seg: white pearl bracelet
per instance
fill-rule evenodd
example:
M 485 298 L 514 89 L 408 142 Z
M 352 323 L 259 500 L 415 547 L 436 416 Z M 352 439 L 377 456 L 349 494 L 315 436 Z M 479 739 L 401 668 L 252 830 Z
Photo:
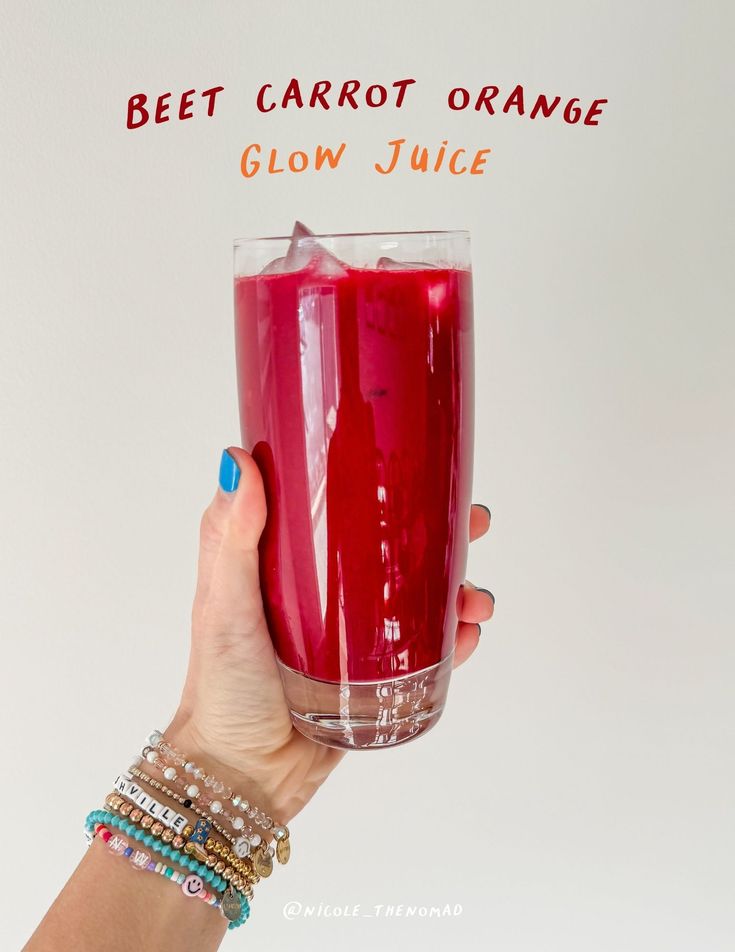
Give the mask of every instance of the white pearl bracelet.
M 277 843 L 276 854 L 281 862 L 286 862 L 290 851 L 290 844 L 283 843 L 279 849 L 279 844 L 290 838 L 288 828 L 278 823 L 271 817 L 220 781 L 188 759 L 168 742 L 160 731 L 154 731 L 147 739 L 142 755 L 148 762 L 161 770 L 164 778 L 172 784 L 178 783 L 188 798 L 202 806 L 214 816 L 220 816 L 228 821 L 234 830 L 241 834 L 247 829 L 254 835 L 248 837 L 254 847 L 261 840 L 246 821 L 246 817 L 262 829 L 270 832 Z M 202 791 L 196 780 L 202 781 L 206 791 Z M 183 768 L 183 773 L 179 774 L 177 768 Z

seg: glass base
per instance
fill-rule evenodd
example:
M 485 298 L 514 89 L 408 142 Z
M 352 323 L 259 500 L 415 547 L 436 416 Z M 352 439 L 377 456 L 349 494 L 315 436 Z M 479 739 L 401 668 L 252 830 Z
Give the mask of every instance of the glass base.
M 309 739 L 328 746 L 344 749 L 373 749 L 405 743 L 425 733 L 438 722 L 444 707 L 453 663 L 453 653 L 437 664 L 407 676 L 379 681 L 338 683 L 313 679 L 279 662 L 281 675 L 294 726 Z

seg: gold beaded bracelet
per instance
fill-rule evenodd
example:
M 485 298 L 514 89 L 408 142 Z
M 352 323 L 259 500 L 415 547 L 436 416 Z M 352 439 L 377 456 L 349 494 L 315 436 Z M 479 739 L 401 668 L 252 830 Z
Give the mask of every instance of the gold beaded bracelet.
M 235 837 L 228 831 L 223 828 L 220 823 L 196 805 L 191 799 L 184 796 L 173 790 L 163 783 L 145 773 L 135 766 L 131 766 L 128 770 L 128 772 L 150 786 L 159 791 L 173 800 L 183 805 L 188 809 L 207 820 L 211 823 L 213 828 L 225 839 L 231 843 L 235 841 Z
M 266 878 L 270 876 L 273 870 L 273 859 L 267 842 L 258 834 L 261 842 L 252 850 L 249 839 L 244 835 L 236 839 L 218 823 L 216 819 L 193 803 L 191 799 L 182 796 L 159 781 L 151 777 L 133 765 L 128 772 L 176 802 L 181 804 L 209 823 L 234 849 L 227 847 L 228 854 L 238 861 L 242 861 L 249 857 L 253 868 L 258 877 Z M 247 848 L 247 852 L 239 857 L 237 852 Z
M 206 855 L 202 857 L 202 862 L 250 899 L 253 897 L 252 884 L 257 883 L 259 876 L 250 860 L 241 860 L 232 853 L 228 846 L 209 837 L 205 845 Z M 195 829 L 188 824 L 180 834 L 175 834 L 130 801 L 113 791 L 106 797 L 105 804 L 107 808 L 127 818 L 136 825 L 164 843 L 170 844 L 173 848 L 187 852 L 187 841 Z

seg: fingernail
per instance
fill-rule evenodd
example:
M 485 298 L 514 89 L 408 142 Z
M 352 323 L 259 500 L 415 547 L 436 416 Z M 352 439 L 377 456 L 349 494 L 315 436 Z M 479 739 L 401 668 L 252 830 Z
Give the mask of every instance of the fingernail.
M 240 476 L 240 469 L 234 458 L 230 455 L 228 451 L 224 449 L 221 459 L 219 473 L 219 485 L 222 490 L 228 493 L 234 492 L 238 487 Z
M 482 588 L 477 588 L 476 590 L 484 593 L 489 596 L 492 600 L 493 602 L 493 606 L 495 603 L 495 597 L 492 592 L 486 589 Z
M 487 512 L 489 519 L 491 519 L 491 512 L 489 508 L 486 505 L 482 504 L 474 504 L 477 505 L 483 509 Z
M 480 624 L 478 623 L 476 623 L 478 630 L 478 637 L 480 637 L 482 633 L 482 629 Z

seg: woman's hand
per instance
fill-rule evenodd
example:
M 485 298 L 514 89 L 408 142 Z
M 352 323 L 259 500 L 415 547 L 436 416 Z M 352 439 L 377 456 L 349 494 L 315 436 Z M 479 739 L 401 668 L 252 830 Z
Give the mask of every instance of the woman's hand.
M 196 761 L 199 757 L 214 774 L 220 773 L 232 787 L 241 786 L 252 800 L 285 824 L 301 810 L 345 753 L 310 741 L 293 728 L 264 614 L 259 582 L 258 542 L 266 520 L 266 505 L 261 475 L 251 456 L 241 448 L 231 448 L 227 451 L 241 469 L 236 490 L 228 492 L 219 487 L 201 522 L 198 579 L 192 614 L 192 642 L 188 672 L 179 710 L 166 733 L 172 743 Z M 477 645 L 480 632 L 479 623 L 493 616 L 494 600 L 490 593 L 465 583 L 456 640 L 455 666 L 466 661 Z M 470 522 L 470 540 L 477 539 L 489 530 L 491 513 L 483 506 L 472 506 Z

